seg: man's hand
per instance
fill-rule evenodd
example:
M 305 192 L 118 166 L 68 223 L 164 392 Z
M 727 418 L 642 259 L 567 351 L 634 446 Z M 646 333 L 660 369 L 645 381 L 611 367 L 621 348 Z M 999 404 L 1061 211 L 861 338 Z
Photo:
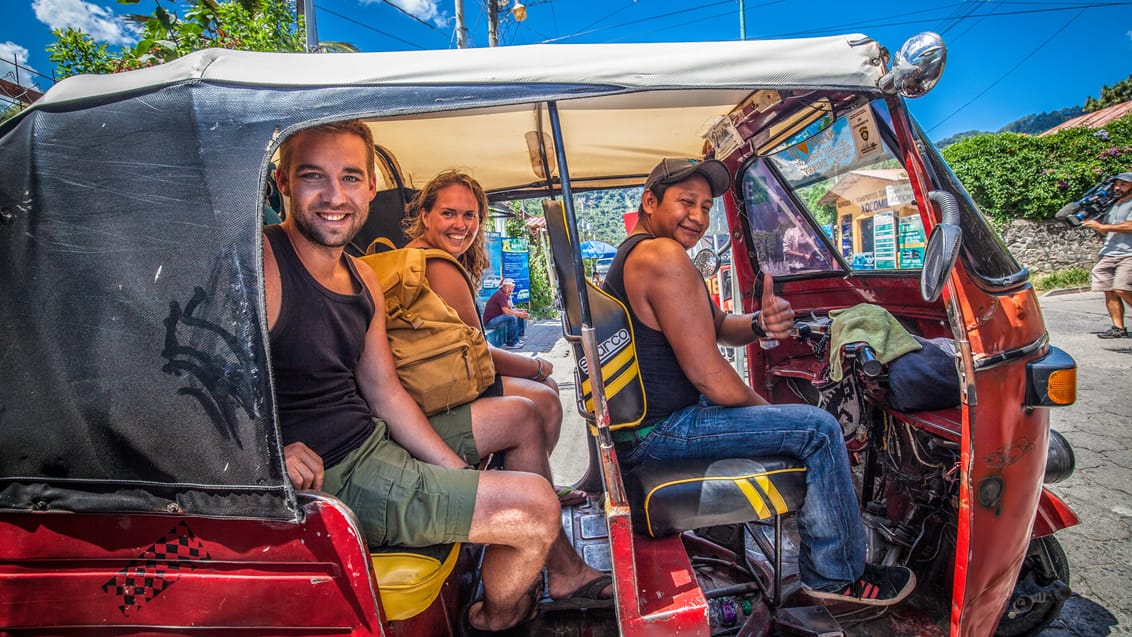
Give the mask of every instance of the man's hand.
M 321 490 L 323 486 L 324 474 L 323 462 L 320 456 L 303 443 L 296 442 L 285 446 L 284 451 L 285 464 L 288 476 L 296 489 L 300 490 L 307 489 Z
M 788 301 L 774 295 L 773 280 L 769 273 L 764 272 L 762 294 L 760 306 L 762 325 L 770 338 L 783 339 L 790 337 L 794 324 L 794 313 Z
M 1107 226 L 1101 223 L 1095 219 L 1088 219 L 1090 220 L 1083 221 L 1080 225 L 1084 227 L 1090 228 L 1102 234 L 1107 234 L 1108 230 Z

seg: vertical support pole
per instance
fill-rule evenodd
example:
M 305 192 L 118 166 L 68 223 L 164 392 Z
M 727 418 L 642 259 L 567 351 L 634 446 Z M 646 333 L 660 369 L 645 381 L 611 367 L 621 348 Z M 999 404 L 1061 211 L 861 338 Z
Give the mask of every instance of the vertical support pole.
M 307 52 L 317 52 L 319 49 L 319 44 L 315 12 L 314 0 L 302 0 L 303 12 L 305 19 L 306 46 Z

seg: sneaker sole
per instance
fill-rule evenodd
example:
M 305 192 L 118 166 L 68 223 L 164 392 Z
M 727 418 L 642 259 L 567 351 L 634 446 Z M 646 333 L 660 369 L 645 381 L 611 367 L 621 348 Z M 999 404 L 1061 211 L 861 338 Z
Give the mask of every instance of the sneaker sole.
M 915 573 L 911 571 L 909 580 L 903 588 L 899 591 L 895 597 L 887 599 L 867 599 L 851 597 L 838 593 L 813 590 L 807 588 L 803 589 L 806 595 L 817 600 L 830 601 L 850 605 L 858 606 L 885 607 L 897 604 L 905 600 L 914 589 L 917 581 Z

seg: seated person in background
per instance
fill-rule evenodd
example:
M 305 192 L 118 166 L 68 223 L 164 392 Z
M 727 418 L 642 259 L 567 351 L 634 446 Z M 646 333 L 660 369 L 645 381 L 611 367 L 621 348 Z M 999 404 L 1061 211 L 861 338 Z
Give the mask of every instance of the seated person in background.
M 363 224 L 376 191 L 374 144 L 369 128 L 361 122 L 345 122 L 303 130 L 283 142 L 277 178 L 281 192 L 289 197 L 291 209 L 281 225 L 265 227 L 263 242 L 266 309 L 286 472 L 296 489 L 323 489 L 342 499 L 357 515 L 369 543 L 415 546 L 464 541 L 486 544 L 482 567 L 484 598 L 461 614 L 461 621 L 476 628 L 498 630 L 523 622 L 536 613 L 535 585 L 545 564 L 553 587 L 566 592 L 594 579 L 594 571 L 584 569 L 569 544 L 555 544 L 561 535 L 560 508 L 547 479 L 531 470 L 476 472 L 468 465 L 484 453 L 505 449 L 511 467 L 534 470 L 546 463 L 542 430 L 532 426 L 515 432 L 515 414 L 473 431 L 469 408 L 455 410 L 429 422 L 398 381 L 384 327 L 384 300 L 376 276 L 342 251 Z
M 505 329 L 504 348 L 515 349 L 522 347 L 524 343 L 526 320 L 529 320 L 529 314 L 524 310 L 515 309 L 511 299 L 515 284 L 514 279 L 507 278 L 502 281 L 499 289 L 486 301 L 483 317 L 486 329 L 494 329 L 501 328 Z
M 409 216 L 405 224 L 405 234 L 412 239 L 406 248 L 432 248 L 446 251 L 458 260 L 472 280 L 474 287 L 478 287 L 488 263 L 483 225 L 487 217 L 488 203 L 482 187 L 471 176 L 455 171 L 445 171 L 435 177 L 421 189 L 409 206 Z M 548 459 L 559 439 L 563 415 L 557 384 L 551 377 L 553 369 L 551 362 L 506 351 L 492 346 L 490 350 L 495 367 L 500 377 L 503 396 L 522 396 L 534 403 L 537 419 L 544 431 Z M 479 311 L 462 275 L 453 263 L 433 259 L 428 262 L 426 274 L 430 285 L 458 314 L 467 325 L 482 330 Z M 585 493 L 568 487 L 555 487 L 563 505 L 579 504 L 586 499 Z
M 786 301 L 774 296 L 771 278 L 765 275 L 761 312 L 744 315 L 726 315 L 712 303 L 702 277 L 687 254 L 707 231 L 712 200 L 728 190 L 731 178 L 726 166 L 715 160 L 662 159 L 645 182 L 636 226 L 619 248 L 605 279 L 604 289 L 622 301 L 629 311 L 640 361 L 648 411 L 639 428 L 612 433 L 623 471 L 644 463 L 665 463 L 673 460 L 780 455 L 798 458 L 806 467 L 807 493 L 798 521 L 802 543 L 799 559 L 801 578 L 811 597 L 878 606 L 891 605 L 908 596 L 916 582 L 912 571 L 902 567 L 865 565 L 865 538 L 840 425 L 828 412 L 806 404 L 771 405 L 749 386 L 723 357 L 717 345 L 736 347 L 750 344 L 760 337 L 787 338 L 793 325 L 793 312 Z

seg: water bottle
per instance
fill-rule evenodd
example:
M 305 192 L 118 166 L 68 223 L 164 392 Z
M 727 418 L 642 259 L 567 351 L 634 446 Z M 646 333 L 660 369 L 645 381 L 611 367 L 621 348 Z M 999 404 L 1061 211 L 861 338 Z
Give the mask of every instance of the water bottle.
M 751 614 L 752 607 L 750 601 L 746 599 L 736 599 L 732 597 L 708 598 L 708 611 L 709 625 L 713 634 L 719 629 L 733 627 L 739 624 Z

